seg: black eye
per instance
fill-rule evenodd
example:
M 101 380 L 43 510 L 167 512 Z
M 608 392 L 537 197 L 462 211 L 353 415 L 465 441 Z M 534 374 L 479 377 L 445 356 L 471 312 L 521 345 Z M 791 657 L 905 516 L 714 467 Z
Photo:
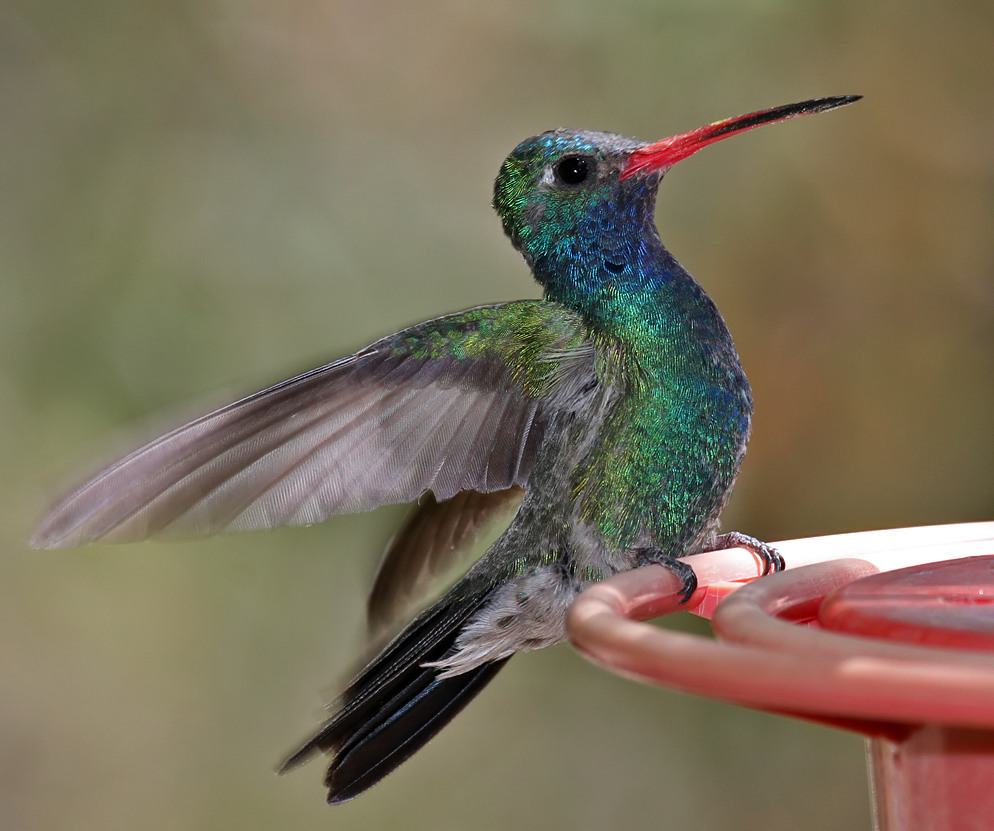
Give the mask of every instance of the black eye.
M 593 163 L 590 159 L 576 155 L 570 155 L 564 157 L 555 164 L 554 171 L 556 177 L 566 185 L 578 185 L 587 179 L 593 167 Z

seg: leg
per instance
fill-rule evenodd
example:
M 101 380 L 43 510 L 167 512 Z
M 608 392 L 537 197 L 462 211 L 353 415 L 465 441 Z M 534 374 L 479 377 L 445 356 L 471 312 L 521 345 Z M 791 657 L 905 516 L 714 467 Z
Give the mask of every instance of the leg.
M 657 564 L 664 566 L 674 573 L 683 584 L 680 593 L 681 603 L 686 603 L 697 589 L 698 583 L 696 575 L 691 566 L 684 562 L 670 555 L 665 554 L 658 549 L 648 548 L 636 549 L 636 562 L 638 566 Z
M 733 531 L 718 536 L 714 545 L 714 550 L 722 550 L 730 548 L 741 547 L 748 549 L 764 563 L 763 575 L 779 572 L 785 570 L 785 564 L 781 555 L 771 546 L 757 539 L 742 533 Z

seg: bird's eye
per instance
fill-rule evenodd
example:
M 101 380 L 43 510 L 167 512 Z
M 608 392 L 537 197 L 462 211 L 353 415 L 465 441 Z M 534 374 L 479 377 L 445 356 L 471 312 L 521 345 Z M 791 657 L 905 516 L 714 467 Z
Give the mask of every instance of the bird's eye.
M 554 167 L 554 172 L 557 178 L 564 184 L 574 186 L 582 183 L 588 178 L 593 169 L 593 161 L 587 157 L 576 155 L 568 155 L 559 160 Z

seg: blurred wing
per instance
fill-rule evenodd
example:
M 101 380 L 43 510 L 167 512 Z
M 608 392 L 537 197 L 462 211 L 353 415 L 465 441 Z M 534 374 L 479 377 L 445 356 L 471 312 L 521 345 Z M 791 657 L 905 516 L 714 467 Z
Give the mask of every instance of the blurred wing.
M 444 501 L 438 501 L 432 493 L 426 494 L 409 519 L 389 543 L 381 559 L 368 600 L 367 615 L 370 632 L 373 637 L 388 631 L 400 618 L 410 604 L 419 597 L 433 578 L 450 566 L 475 543 L 482 529 L 492 521 L 507 515 L 519 505 L 523 492 L 519 486 L 504 490 L 486 493 L 470 490 L 462 491 Z
M 557 388 L 581 384 L 594 373 L 592 351 L 579 318 L 558 305 L 534 300 L 475 308 L 424 323 L 381 340 L 358 353 L 267 389 L 183 426 L 113 464 L 66 498 L 43 522 L 31 543 L 42 548 L 67 547 L 98 539 L 109 542 L 133 541 L 157 534 L 186 535 L 315 523 L 335 514 L 369 510 L 381 504 L 412 501 L 429 488 L 442 501 L 465 489 L 495 491 L 526 484 Z

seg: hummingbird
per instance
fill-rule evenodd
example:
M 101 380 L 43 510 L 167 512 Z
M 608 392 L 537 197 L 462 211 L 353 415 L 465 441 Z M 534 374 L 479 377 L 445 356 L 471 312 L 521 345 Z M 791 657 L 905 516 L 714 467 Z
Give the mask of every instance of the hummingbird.
M 387 503 L 418 502 L 413 516 L 386 548 L 369 599 L 370 626 L 382 629 L 455 554 L 468 548 L 482 523 L 517 506 L 505 530 L 468 572 L 402 629 L 349 683 L 321 728 L 283 762 L 281 773 L 322 752 L 332 756 L 325 780 L 330 804 L 349 800 L 379 781 L 425 744 L 491 680 L 513 654 L 562 642 L 569 606 L 585 587 L 622 571 L 657 562 L 672 569 L 682 580 L 684 601 L 696 591 L 696 576 L 681 557 L 744 544 L 761 559 L 766 574 L 785 566 L 777 551 L 744 533 L 719 533 L 719 515 L 727 502 L 746 450 L 753 407 L 751 390 L 728 329 L 713 300 L 662 244 L 653 219 L 658 185 L 669 168 L 709 144 L 756 127 L 849 104 L 861 96 L 838 96 L 804 101 L 735 117 L 651 143 L 604 132 L 557 128 L 525 140 L 508 155 L 495 180 L 493 204 L 506 233 L 543 289 L 543 298 L 479 306 L 412 326 L 332 363 L 311 370 L 194 420 L 110 465 L 59 503 L 38 528 L 32 544 L 46 548 L 316 523 L 336 514 L 365 511 Z

